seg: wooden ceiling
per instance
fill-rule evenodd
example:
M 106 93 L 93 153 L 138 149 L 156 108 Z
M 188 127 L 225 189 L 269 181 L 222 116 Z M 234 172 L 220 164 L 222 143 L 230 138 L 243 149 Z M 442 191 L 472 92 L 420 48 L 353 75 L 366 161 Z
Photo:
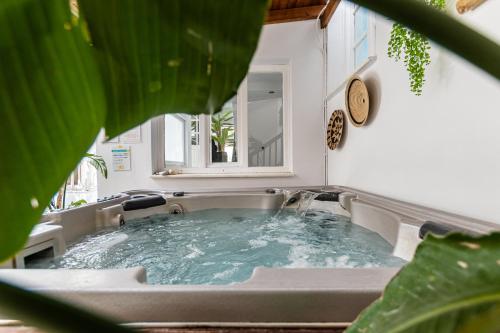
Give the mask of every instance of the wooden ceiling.
M 268 24 L 272 24 L 308 20 L 317 19 L 320 15 L 321 28 L 325 28 L 327 25 L 341 0 L 272 0 L 272 2 L 265 23 Z

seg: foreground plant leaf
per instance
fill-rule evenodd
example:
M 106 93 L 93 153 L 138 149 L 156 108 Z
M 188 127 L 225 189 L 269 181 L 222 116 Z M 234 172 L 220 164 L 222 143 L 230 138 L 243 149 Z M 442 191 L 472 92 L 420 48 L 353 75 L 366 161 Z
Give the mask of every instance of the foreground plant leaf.
M 240 83 L 248 72 L 249 63 L 255 50 L 267 7 L 267 0 L 207 0 L 203 1 L 165 0 L 79 0 L 80 8 L 87 20 L 91 37 L 103 75 L 108 105 L 105 126 L 107 136 L 112 137 L 158 114 L 171 113 L 199 114 L 219 111 L 223 104 L 236 93 Z
M 105 116 L 105 102 L 100 75 L 89 45 L 82 37 L 81 25 L 72 17 L 68 7 L 68 1 L 56 0 L 1 0 L 0 5 L 0 200 L 2 206 L 0 213 L 0 262 L 13 254 L 23 246 L 32 227 L 39 219 L 43 209 L 91 144 L 103 123 Z
M 496 78 L 500 80 L 500 67 L 498 59 L 500 59 L 500 45 L 472 29 L 446 14 L 427 5 L 421 1 L 415 0 L 407 0 L 403 1 L 399 0 L 349 0 L 402 24 L 418 32 L 467 60 L 473 64 L 489 73 Z
M 97 1 L 83 0 L 79 3 L 85 10 L 87 22 L 70 13 L 68 0 L 1 0 L 0 5 L 0 199 L 3 207 L 0 211 L 0 262 L 8 258 L 23 246 L 33 225 L 37 222 L 50 199 L 84 155 L 101 127 L 106 126 L 109 134 L 114 136 L 160 113 L 175 112 L 201 113 L 214 112 L 233 95 L 246 72 L 257 43 L 267 4 L 267 0 L 169 1 L 147 0 L 125 1 Z M 33 294 L 0 281 L 0 307 L 2 312 L 53 331 L 76 332 L 121 332 L 126 330 L 88 313 L 41 295 Z
M 0 211 L 0 262 L 22 248 L 32 227 L 36 223 L 51 197 L 68 177 L 103 126 L 109 135 L 114 136 L 147 120 L 157 114 L 170 112 L 205 113 L 216 111 L 233 95 L 247 71 L 250 60 L 256 47 L 268 0 L 189 0 L 106 0 L 81 0 L 79 17 L 70 13 L 68 0 L 1 0 L 0 5 L 0 199 L 3 207 Z
M 406 332 L 447 333 L 455 332 L 460 333 L 478 332 L 491 333 L 500 331 L 500 321 L 498 320 L 500 312 L 500 233 L 495 233 L 490 235 L 476 238 L 459 234 L 453 234 L 443 239 L 430 235 L 417 249 L 414 260 L 402 269 L 386 288 L 382 297 L 365 310 L 347 331 L 349 333 L 371 333 L 376 332 L 387 333 Z

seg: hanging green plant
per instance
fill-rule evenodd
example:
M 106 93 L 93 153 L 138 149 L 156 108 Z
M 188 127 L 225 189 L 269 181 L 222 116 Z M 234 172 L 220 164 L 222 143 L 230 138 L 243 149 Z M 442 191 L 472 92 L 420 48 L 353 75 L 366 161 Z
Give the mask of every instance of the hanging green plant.
M 403 57 L 403 61 L 409 74 L 410 84 L 410 89 L 418 96 L 422 94 L 422 90 L 425 79 L 425 69 L 431 62 L 429 50 L 430 50 L 430 44 L 427 38 L 419 33 L 410 29 L 399 23 L 394 23 L 392 29 L 389 43 L 388 56 L 398 61 Z M 426 4 L 442 10 L 446 7 L 446 0 L 423 0 Z

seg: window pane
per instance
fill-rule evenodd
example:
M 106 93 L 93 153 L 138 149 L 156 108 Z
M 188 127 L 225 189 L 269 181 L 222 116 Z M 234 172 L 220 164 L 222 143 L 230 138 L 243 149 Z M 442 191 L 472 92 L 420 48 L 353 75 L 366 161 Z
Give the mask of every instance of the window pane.
M 184 164 L 185 160 L 185 121 L 180 116 L 167 114 L 165 117 L 165 156 L 166 164 L 172 163 L 179 164 Z
M 368 12 L 365 8 L 361 7 L 359 7 L 356 11 L 354 15 L 354 21 L 355 39 L 355 43 L 356 43 L 367 34 L 368 30 Z
M 366 36 L 361 42 L 355 49 L 354 51 L 355 55 L 355 69 L 359 69 L 357 68 L 365 63 L 368 58 L 369 49 L 368 45 L 368 39 Z
M 236 139 L 236 132 L 237 100 L 235 96 L 225 104 L 220 112 L 211 116 L 211 159 L 212 163 L 220 163 L 237 162 Z
M 200 116 L 191 116 L 190 121 L 191 119 L 191 131 L 190 135 L 191 139 L 190 144 L 191 145 L 189 150 L 191 153 L 189 164 L 188 166 L 197 168 L 202 167 L 202 150 L 200 138 Z
M 248 165 L 251 167 L 274 166 L 283 166 L 283 80 L 282 73 L 249 73 L 248 78 Z

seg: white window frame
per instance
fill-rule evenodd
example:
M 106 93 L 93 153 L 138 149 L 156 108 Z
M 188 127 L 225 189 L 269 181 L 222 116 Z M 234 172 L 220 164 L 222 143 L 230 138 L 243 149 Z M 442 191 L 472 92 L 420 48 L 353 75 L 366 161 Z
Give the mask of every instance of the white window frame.
M 188 165 L 190 162 L 190 158 L 191 158 L 189 153 L 191 145 L 191 139 L 188 131 L 186 131 L 186 127 L 191 127 L 191 121 L 190 116 L 181 114 L 170 114 L 168 115 L 178 119 L 182 121 L 184 127 L 184 131 L 185 135 L 183 140 L 184 144 L 184 151 L 183 162 L 173 161 L 167 161 L 165 156 L 164 160 L 166 166 L 175 167 L 181 167 L 187 163 Z M 163 117 L 163 121 L 165 121 L 165 117 Z
M 251 65 L 249 73 L 282 73 L 283 82 L 283 166 L 269 167 L 248 167 L 248 89 L 247 78 L 244 79 L 239 88 L 237 94 L 237 118 L 236 129 L 237 153 L 238 161 L 223 163 L 217 162 L 211 163 L 210 120 L 210 115 L 200 115 L 200 145 L 202 148 L 201 161 L 201 165 L 206 166 L 196 168 L 173 164 L 165 164 L 163 168 L 158 164 L 162 160 L 157 156 L 164 156 L 164 145 L 154 142 L 164 135 L 164 116 L 157 117 L 151 120 L 152 124 L 152 143 L 153 165 L 153 174 L 168 168 L 179 169 L 183 175 L 207 175 L 214 174 L 218 175 L 259 174 L 290 174 L 293 172 L 292 167 L 292 145 L 291 126 L 292 122 L 291 91 L 291 82 L 289 65 Z M 185 150 L 189 156 L 190 150 Z M 187 135 L 191 143 L 190 135 Z M 162 123 L 159 119 L 163 119 Z
M 346 29 L 346 40 L 348 44 L 346 48 L 346 57 L 349 70 L 349 74 L 346 80 L 348 80 L 351 75 L 358 74 L 363 71 L 373 63 L 374 63 L 377 57 L 376 52 L 376 31 L 375 18 L 373 13 L 369 11 L 368 14 L 368 29 L 366 33 L 366 37 L 368 41 L 368 56 L 366 60 L 356 66 L 355 61 L 355 49 L 360 43 L 364 37 L 357 41 L 355 39 L 355 15 L 361 6 L 350 3 L 350 10 L 346 11 L 347 17 L 346 22 L 349 29 Z
M 342 2 L 341 4 L 342 14 L 338 19 L 342 20 L 341 25 L 345 54 L 344 52 L 345 66 L 345 72 L 339 74 L 340 80 L 334 83 L 334 88 L 328 94 L 327 99 L 329 100 L 335 96 L 344 89 L 350 78 L 354 75 L 359 75 L 370 67 L 377 59 L 376 36 L 376 17 L 373 12 L 369 11 L 368 16 L 368 45 L 369 52 L 367 60 L 358 66 L 355 66 L 355 54 L 354 50 L 355 44 L 355 36 L 354 15 L 359 8 L 359 6 L 349 2 Z

